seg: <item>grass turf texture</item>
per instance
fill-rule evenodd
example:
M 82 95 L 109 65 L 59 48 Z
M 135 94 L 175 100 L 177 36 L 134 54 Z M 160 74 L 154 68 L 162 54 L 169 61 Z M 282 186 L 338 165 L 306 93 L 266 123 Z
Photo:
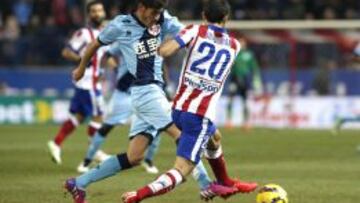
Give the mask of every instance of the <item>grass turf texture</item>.
M 356 147 L 360 142 L 358 131 L 343 131 L 340 136 L 334 137 L 327 131 L 279 130 L 257 129 L 249 133 L 243 133 L 238 129 L 222 129 L 224 136 L 223 143 L 230 174 L 244 179 L 257 181 L 261 184 L 274 183 L 279 184 L 288 191 L 290 203 L 352 203 L 359 202 L 360 196 L 360 153 L 356 152 Z M 78 129 L 65 143 L 63 149 L 63 165 L 59 166 L 52 163 L 46 150 L 46 143 L 57 130 L 57 126 L 38 126 L 0 126 L 0 203 L 22 203 L 26 202 L 47 203 L 59 203 L 72 202 L 70 196 L 64 197 L 62 186 L 63 181 L 68 177 L 77 176 L 75 170 L 86 150 L 87 141 L 85 128 Z M 120 202 L 120 197 L 123 192 L 135 189 L 156 178 L 148 174 L 139 166 L 135 169 L 123 172 L 112 178 L 91 185 L 88 189 L 88 199 L 90 203 L 103 202 Z M 166 202 L 171 203 L 200 202 L 196 183 L 190 177 L 187 182 L 170 194 L 144 201 L 151 203 Z M 173 143 L 168 137 L 163 136 L 161 147 L 155 162 L 162 172 L 172 166 L 175 152 Z M 125 150 L 127 145 L 127 128 L 119 128 L 111 134 L 104 147 L 107 152 L 115 153 Z M 244 195 L 237 195 L 227 201 L 229 203 L 254 203 L 256 193 Z M 217 198 L 214 202 L 225 202 Z

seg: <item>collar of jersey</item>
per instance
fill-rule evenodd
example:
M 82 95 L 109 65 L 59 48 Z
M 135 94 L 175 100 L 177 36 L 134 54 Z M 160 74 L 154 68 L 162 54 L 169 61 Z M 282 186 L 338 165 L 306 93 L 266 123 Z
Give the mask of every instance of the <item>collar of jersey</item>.
M 136 21 L 139 25 L 145 28 L 146 28 L 145 24 L 143 24 L 140 20 L 135 14 L 136 13 L 132 13 L 131 15 Z
M 227 33 L 227 30 L 224 28 L 211 24 L 209 24 L 208 27 L 209 28 L 216 32 Z

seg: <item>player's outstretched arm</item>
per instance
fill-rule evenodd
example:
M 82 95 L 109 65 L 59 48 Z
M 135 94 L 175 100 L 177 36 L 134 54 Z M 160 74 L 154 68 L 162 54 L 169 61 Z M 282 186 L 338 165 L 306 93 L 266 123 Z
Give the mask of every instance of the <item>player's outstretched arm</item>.
M 172 55 L 178 51 L 181 48 L 179 43 L 175 40 L 174 39 L 167 41 L 160 46 L 158 50 L 158 54 L 163 57 L 168 57 Z
M 90 43 L 86 49 L 86 50 L 83 57 L 82 57 L 79 65 L 78 66 L 72 73 L 73 80 L 77 81 L 81 79 L 83 76 L 85 72 L 86 67 L 89 63 L 92 57 L 95 53 L 102 45 L 98 40 L 94 40 L 94 41 Z

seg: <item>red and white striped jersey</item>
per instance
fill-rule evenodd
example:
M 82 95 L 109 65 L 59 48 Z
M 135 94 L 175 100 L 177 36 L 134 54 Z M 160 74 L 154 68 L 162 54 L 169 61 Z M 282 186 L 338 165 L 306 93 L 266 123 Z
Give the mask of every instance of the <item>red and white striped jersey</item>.
M 192 113 L 203 116 L 213 121 L 215 117 L 217 103 L 223 89 L 225 81 L 230 71 L 236 57 L 240 50 L 240 43 L 234 38 L 230 36 L 225 29 L 212 25 L 190 25 L 181 31 L 175 39 L 180 45 L 182 47 L 188 47 L 188 52 L 184 60 L 181 75 L 177 92 L 173 102 L 173 108 L 178 110 Z
M 101 63 L 102 59 L 106 53 L 107 47 L 101 47 L 94 55 L 85 71 L 83 78 L 76 82 L 75 86 L 82 89 L 91 90 L 98 89 L 96 90 L 101 90 L 101 82 L 99 82 L 99 78 L 101 74 Z M 83 57 L 87 46 L 94 40 L 96 40 L 101 30 L 88 27 L 84 27 L 76 31 L 68 43 L 66 47 Z

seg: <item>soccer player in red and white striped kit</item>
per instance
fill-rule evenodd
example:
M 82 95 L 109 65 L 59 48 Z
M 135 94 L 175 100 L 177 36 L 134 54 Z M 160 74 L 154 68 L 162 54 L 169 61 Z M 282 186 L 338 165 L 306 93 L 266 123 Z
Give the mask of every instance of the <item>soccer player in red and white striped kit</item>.
M 91 119 L 88 125 L 88 134 L 91 138 L 97 130 L 101 127 L 103 111 L 103 102 L 102 87 L 100 79 L 101 75 L 101 62 L 106 52 L 106 47 L 98 50 L 88 65 L 84 76 L 80 81 L 74 82 L 75 88 L 75 94 L 72 98 L 70 104 L 70 113 L 69 118 L 64 122 L 53 140 L 48 142 L 48 148 L 53 161 L 58 164 L 62 164 L 61 153 L 61 145 L 65 140 L 85 119 L 90 117 Z M 106 15 L 104 7 L 101 1 L 96 0 L 87 4 L 87 10 L 89 21 L 88 25 L 75 32 L 62 52 L 63 57 L 68 60 L 77 63 L 79 62 L 87 47 L 93 40 L 97 38 L 104 25 L 104 22 Z M 99 150 L 95 156 L 98 161 L 102 161 L 106 159 L 108 155 Z
M 255 183 L 249 183 L 232 179 L 228 176 L 221 146 L 214 140 L 218 139 L 219 132 L 213 122 L 215 118 L 215 113 L 218 99 L 221 95 L 225 81 L 230 71 L 236 57 L 240 50 L 240 44 L 236 39 L 230 36 L 224 27 L 230 12 L 230 7 L 227 0 L 204 0 L 203 16 L 205 23 L 201 25 L 190 25 L 180 32 L 174 39 L 170 40 L 161 46 L 158 51 L 161 56 L 166 57 L 171 55 L 182 48 L 187 48 L 188 52 L 185 58 L 180 78 L 178 90 L 173 103 L 172 117 L 175 124 L 181 131 L 181 135 L 177 147 L 177 154 L 174 167 L 159 177 L 151 183 L 135 191 L 127 192 L 122 195 L 123 202 L 128 203 L 136 203 L 151 197 L 164 194 L 169 192 L 185 181 L 185 177 L 189 175 L 199 161 L 203 152 L 209 161 L 218 182 L 226 186 L 234 188 L 234 193 L 223 196 L 225 198 L 237 192 L 253 192 L 258 185 Z

